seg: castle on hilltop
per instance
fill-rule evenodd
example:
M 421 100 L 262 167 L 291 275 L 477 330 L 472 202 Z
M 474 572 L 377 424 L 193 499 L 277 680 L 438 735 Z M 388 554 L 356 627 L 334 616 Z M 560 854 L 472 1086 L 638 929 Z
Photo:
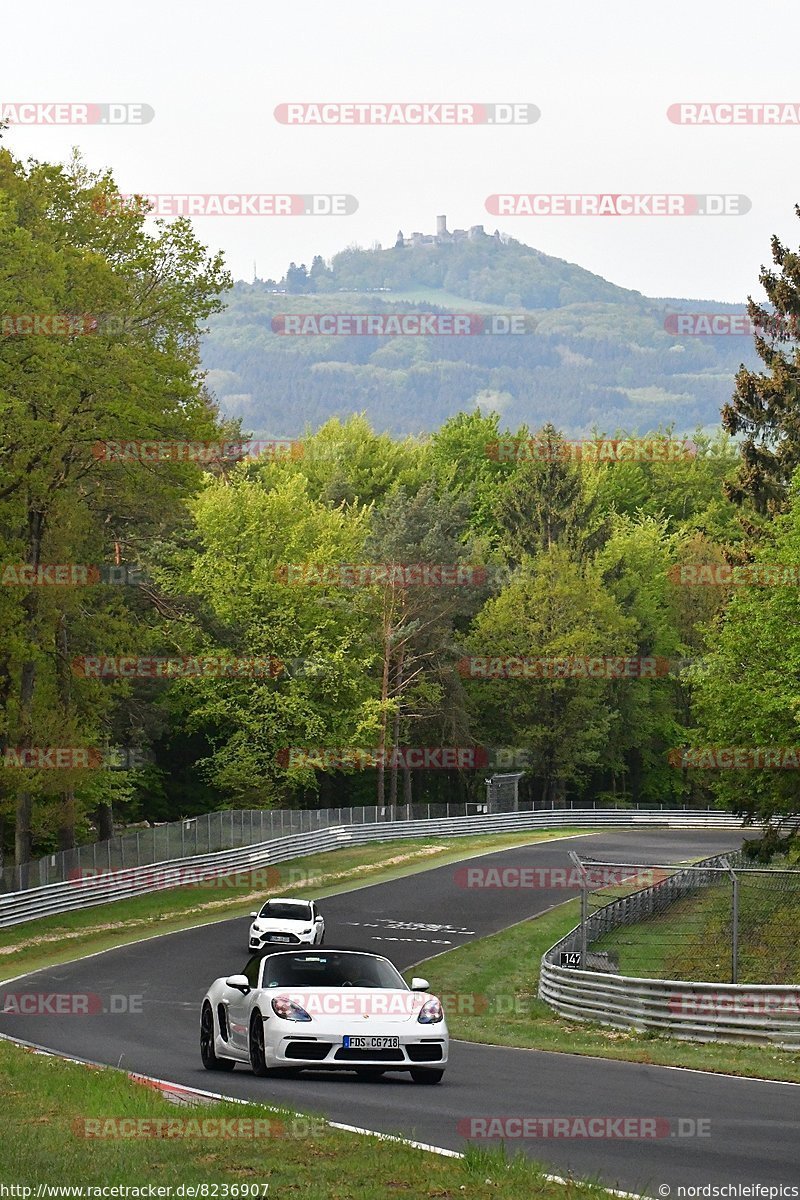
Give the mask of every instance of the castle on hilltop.
M 436 219 L 436 234 L 424 234 L 420 232 L 415 232 L 408 238 L 404 237 L 402 230 L 398 231 L 397 239 L 395 244 L 396 248 L 429 245 L 439 245 L 478 240 L 490 238 L 499 242 L 506 243 L 509 239 L 507 235 L 501 235 L 497 229 L 492 235 L 485 234 L 484 225 L 474 225 L 467 230 L 463 229 L 456 229 L 450 232 L 447 228 L 446 215 L 438 215 Z

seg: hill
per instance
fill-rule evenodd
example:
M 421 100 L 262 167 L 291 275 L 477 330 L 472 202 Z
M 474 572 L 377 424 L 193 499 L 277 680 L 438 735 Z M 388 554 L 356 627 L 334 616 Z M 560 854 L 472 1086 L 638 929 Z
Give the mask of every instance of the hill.
M 203 359 L 211 386 L 227 415 L 241 417 L 245 429 L 256 436 L 294 436 L 333 417 L 365 410 L 376 429 L 398 434 L 435 429 L 452 413 L 482 404 L 498 409 L 508 424 L 537 427 L 549 419 L 569 435 L 621 428 L 633 433 L 672 423 L 678 433 L 715 425 L 739 364 L 756 365 L 750 336 L 675 336 L 666 317 L 671 312 L 745 313 L 745 306 L 674 298 L 657 300 L 618 286 L 574 264 L 545 255 L 517 241 L 481 233 L 457 242 L 428 241 L 386 249 L 347 248 L 327 264 L 315 257 L 311 270 L 291 264 L 283 281 L 237 282 L 225 312 L 215 318 L 204 343 Z M 291 335 L 280 331 L 291 314 L 404 314 L 417 313 L 514 314 L 527 332 L 502 336 L 352 336 Z

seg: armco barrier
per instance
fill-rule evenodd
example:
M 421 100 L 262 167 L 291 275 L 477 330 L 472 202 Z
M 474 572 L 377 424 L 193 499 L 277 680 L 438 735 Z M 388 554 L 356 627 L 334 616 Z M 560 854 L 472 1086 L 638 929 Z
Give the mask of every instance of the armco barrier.
M 306 809 L 220 810 L 119 835 L 107 840 L 85 844 L 0 871 L 0 894 L 70 880 L 78 874 L 157 864 L 247 846 L 254 846 L 286 836 L 317 831 L 337 826 L 507 813 L 545 811 L 530 801 L 515 802 L 495 798 L 487 802 L 458 802 Z
M 538 996 L 564 1017 L 636 1032 L 654 1031 L 682 1040 L 744 1042 L 773 1045 L 786 1049 L 800 1049 L 800 990 L 799 986 L 724 984 L 632 977 L 560 966 L 560 953 L 581 950 L 581 929 L 579 924 L 542 956 Z M 588 918 L 587 943 L 591 943 L 608 930 L 639 921 L 665 908 L 701 883 L 687 879 L 690 873 L 678 872 L 667 879 L 600 908 Z M 719 866 L 724 858 L 734 866 L 737 855 L 727 855 L 706 859 L 694 866 Z
M 246 872 L 344 846 L 401 838 L 448 837 L 542 829 L 630 827 L 645 824 L 652 827 L 689 828 L 741 828 L 742 820 L 730 814 L 711 810 L 543 809 L 533 811 L 340 825 L 210 854 L 187 857 L 86 876 L 0 896 L 0 927 L 8 927 L 42 917 L 86 908 L 116 900 L 169 888 L 188 882 Z

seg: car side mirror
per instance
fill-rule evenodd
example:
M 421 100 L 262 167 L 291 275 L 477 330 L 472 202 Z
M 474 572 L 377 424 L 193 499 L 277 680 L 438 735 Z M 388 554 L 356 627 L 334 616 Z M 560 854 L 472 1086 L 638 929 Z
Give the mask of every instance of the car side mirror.
M 245 994 L 250 991 L 250 983 L 246 976 L 242 974 L 236 974 L 227 978 L 225 982 L 228 987 L 238 990 Z
M 430 986 L 429 982 L 425 979 L 420 977 L 413 977 L 411 983 L 411 991 L 427 991 Z
M 249 914 L 251 918 L 257 918 L 259 914 L 258 913 L 257 911 L 254 911 Z

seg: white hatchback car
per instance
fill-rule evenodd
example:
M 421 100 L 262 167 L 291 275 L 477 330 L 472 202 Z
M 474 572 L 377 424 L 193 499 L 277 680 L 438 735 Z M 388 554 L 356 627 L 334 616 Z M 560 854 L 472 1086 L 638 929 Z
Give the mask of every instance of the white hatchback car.
M 230 1071 L 239 1063 L 249 1066 L 258 1077 L 307 1069 L 350 1071 L 369 1077 L 389 1071 L 409 1072 L 415 1084 L 439 1084 L 448 1062 L 449 1036 L 442 1003 L 428 992 L 427 980 L 415 977 L 409 985 L 389 960 L 371 952 L 329 947 L 324 949 L 269 950 L 256 953 L 241 974 L 216 979 L 204 998 L 201 1015 L 200 1046 L 203 1065 L 209 1071 Z
M 300 945 L 321 945 L 324 940 L 325 924 L 315 902 L 296 898 L 273 898 L 265 902 L 260 911 L 249 913 L 253 921 L 250 928 L 248 947 L 250 951 L 257 951 L 272 943 L 288 947 Z

